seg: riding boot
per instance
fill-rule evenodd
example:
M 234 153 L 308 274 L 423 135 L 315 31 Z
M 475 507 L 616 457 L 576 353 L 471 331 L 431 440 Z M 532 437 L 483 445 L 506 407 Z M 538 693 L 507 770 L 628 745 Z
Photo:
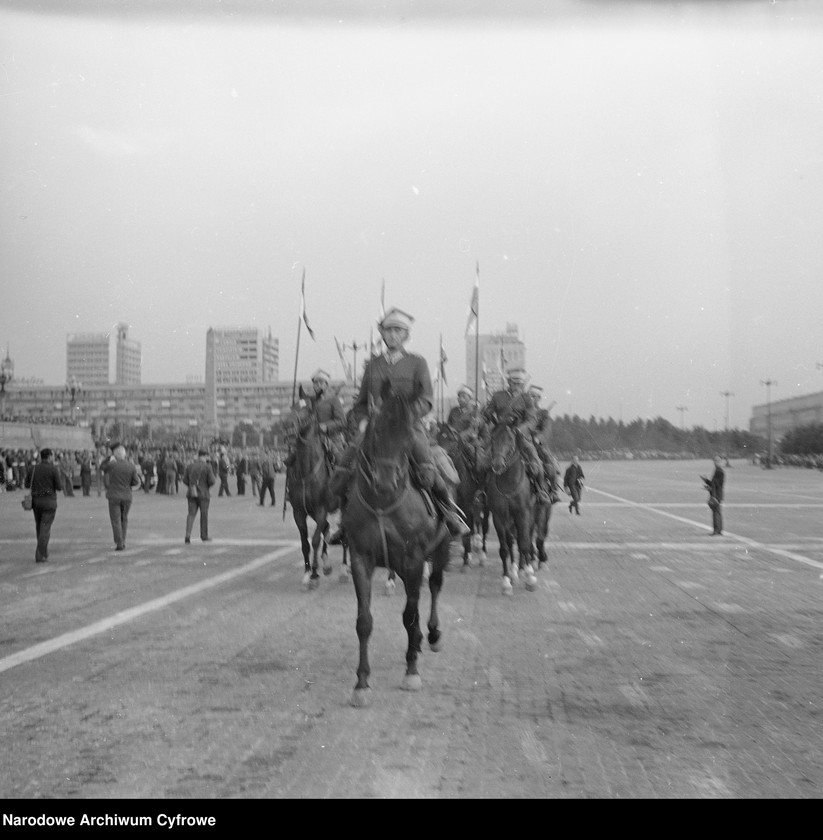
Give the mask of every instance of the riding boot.
M 465 520 L 465 515 L 453 499 L 445 486 L 436 481 L 431 488 L 431 495 L 443 517 L 445 523 L 452 537 L 457 538 L 468 534 L 471 530 Z
M 542 503 L 551 505 L 553 501 L 546 485 L 546 480 L 541 470 L 539 473 L 535 473 L 532 480 L 538 500 Z

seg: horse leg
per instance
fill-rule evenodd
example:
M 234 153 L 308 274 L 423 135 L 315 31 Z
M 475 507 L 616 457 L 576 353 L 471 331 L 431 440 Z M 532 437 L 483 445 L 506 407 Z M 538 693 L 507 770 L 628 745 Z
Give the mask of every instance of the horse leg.
M 319 585 L 318 560 L 321 548 L 322 534 L 322 525 L 315 520 L 316 526 L 312 538 L 312 557 L 310 581 L 310 587 L 315 590 Z M 321 516 L 321 514 L 316 515 Z
M 527 513 L 521 511 L 518 516 L 515 529 L 518 544 L 519 562 L 520 569 L 524 572 L 525 586 L 528 591 L 535 591 L 537 584 L 533 568 L 532 523 Z
M 344 539 L 342 544 L 343 552 L 342 564 L 338 581 L 343 584 L 351 580 L 350 569 L 348 562 L 348 547 Z
M 406 604 L 403 613 L 403 623 L 408 635 L 408 645 L 406 657 L 406 671 L 400 688 L 410 691 L 418 691 L 422 686 L 422 681 L 418 673 L 417 660 L 421 650 L 423 634 L 420 629 L 419 608 L 419 599 L 422 580 L 423 564 L 426 560 L 421 556 L 419 564 L 403 578 L 407 595 Z
M 321 531 L 322 543 L 322 553 L 323 569 L 324 575 L 330 575 L 332 571 L 332 564 L 328 554 L 328 541 L 330 525 L 327 519 Z
M 505 595 L 512 595 L 512 583 L 510 575 L 508 558 L 511 547 L 510 538 L 508 534 L 508 528 L 504 525 L 499 525 L 495 519 L 495 528 L 497 532 L 499 547 L 499 554 L 502 565 L 501 592 Z
M 301 547 L 304 560 L 304 571 L 302 583 L 305 590 L 310 586 L 311 568 L 310 556 L 311 548 L 308 536 L 308 530 L 306 512 L 293 507 L 293 517 L 300 533 Z
M 438 599 L 442 587 L 443 577 L 443 569 L 448 560 L 449 540 L 444 540 L 434 550 L 432 557 L 432 567 L 429 577 L 429 587 L 431 598 L 431 606 L 428 624 L 428 642 L 431 650 L 436 652 L 442 649 L 442 640 L 439 625 L 439 616 L 437 610 Z
M 357 609 L 356 630 L 359 642 L 359 659 L 357 671 L 357 682 L 350 700 L 351 705 L 362 708 L 368 706 L 371 700 L 371 690 L 368 683 L 370 668 L 368 656 L 368 646 L 373 627 L 373 620 L 370 608 L 371 600 L 372 575 L 374 570 L 374 563 L 372 558 L 368 558 L 353 554 L 351 566 L 357 601 Z
M 396 587 L 395 578 L 396 580 L 396 574 L 394 570 L 390 568 L 388 571 L 388 576 L 384 586 L 384 595 L 388 597 L 392 596 L 394 594 Z

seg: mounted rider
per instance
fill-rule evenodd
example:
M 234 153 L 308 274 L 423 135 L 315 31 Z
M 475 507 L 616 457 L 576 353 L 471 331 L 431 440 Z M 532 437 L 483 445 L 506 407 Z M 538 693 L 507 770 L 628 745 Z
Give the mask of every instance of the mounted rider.
M 479 416 L 478 410 L 473 391 L 468 385 L 462 385 L 457 393 L 458 405 L 452 408 L 447 419 L 447 425 L 458 435 L 476 426 Z
M 411 458 L 417 483 L 429 490 L 453 536 L 461 536 L 469 530 L 432 458 L 429 442 L 421 421 L 433 408 L 433 390 L 427 362 L 422 356 L 406 351 L 403 345 L 409 340 L 413 317 L 401 310 L 391 307 L 377 325 L 386 349 L 382 355 L 372 357 L 366 364 L 359 393 L 352 407 L 352 415 L 359 428 L 358 436 L 350 445 L 340 461 L 331 481 L 331 489 L 340 499 L 341 512 L 345 509 L 348 492 L 355 470 L 355 461 L 368 421 L 371 406 L 380 404 L 382 386 L 389 381 L 394 392 L 404 394 L 409 401 L 414 417 L 415 440 Z M 342 526 L 329 540 L 330 544 L 340 544 L 343 539 Z
M 560 500 L 560 486 L 559 481 L 561 468 L 558 460 L 551 450 L 548 443 L 550 435 L 551 423 L 549 410 L 540 407 L 540 401 L 543 395 L 543 387 L 533 384 L 529 386 L 528 393 L 534 403 L 536 420 L 532 433 L 532 439 L 537 453 L 543 465 L 544 473 L 549 487 L 552 504 Z
M 345 445 L 346 416 L 340 398 L 328 393 L 330 374 L 321 368 L 312 373 L 313 396 L 307 396 L 313 412 L 316 416 L 326 459 L 333 470 L 342 453 Z M 296 457 L 296 448 L 292 440 L 288 454 L 284 461 L 287 468 L 294 464 Z M 288 486 L 285 491 L 288 497 Z
M 524 390 L 528 377 L 526 371 L 520 368 L 513 368 L 506 373 L 507 389 L 497 391 L 491 397 L 482 412 L 482 418 L 490 427 L 504 422 L 513 428 L 519 451 L 524 461 L 526 469 L 541 502 L 551 504 L 551 499 L 543 466 L 532 441 L 532 436 L 537 420 L 536 409 L 531 397 Z

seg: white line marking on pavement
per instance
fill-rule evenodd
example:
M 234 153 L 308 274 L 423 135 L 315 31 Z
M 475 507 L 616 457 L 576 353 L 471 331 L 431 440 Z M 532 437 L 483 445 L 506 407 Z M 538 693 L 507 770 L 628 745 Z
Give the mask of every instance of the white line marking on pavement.
M 18 652 L 0 660 L 0 673 L 23 663 L 31 661 L 68 646 L 84 640 L 163 608 L 193 595 L 198 594 L 221 584 L 262 567 L 299 547 L 299 542 L 293 542 L 275 551 L 262 556 L 245 565 L 167 594 L 94 623 L 78 630 L 72 631 Z
M 779 556 L 823 570 L 823 563 L 793 552 L 774 547 L 724 530 L 724 536 L 735 540 L 746 545 L 766 551 Z M 686 524 L 705 528 L 705 524 L 669 513 L 647 504 L 635 502 L 589 486 L 588 489 L 592 491 L 624 503 L 624 504 L 664 516 Z

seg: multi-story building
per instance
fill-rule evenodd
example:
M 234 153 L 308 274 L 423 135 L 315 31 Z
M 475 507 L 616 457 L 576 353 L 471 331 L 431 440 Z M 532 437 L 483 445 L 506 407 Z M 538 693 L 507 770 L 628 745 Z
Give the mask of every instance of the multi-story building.
M 67 355 L 66 382 L 73 380 L 80 382 L 84 387 L 88 386 L 107 385 L 110 380 L 109 376 L 110 358 L 110 337 L 108 333 L 75 333 L 67 335 Z
M 777 444 L 786 433 L 795 428 L 816 423 L 823 423 L 823 391 L 802 396 L 773 401 L 766 404 L 753 406 L 749 426 L 749 431 L 768 440 L 770 435 L 773 443 Z
M 140 342 L 128 338 L 128 324 L 120 322 L 117 327 L 116 340 L 116 370 L 115 383 L 119 385 L 139 385 L 141 381 L 142 354 Z
M 251 384 L 277 381 L 279 377 L 279 341 L 271 336 L 270 330 L 267 338 L 259 329 L 252 327 L 224 327 L 222 328 L 210 328 L 207 333 L 206 352 L 206 367 L 207 371 L 213 366 L 216 385 Z
M 480 393 L 478 397 L 483 401 L 484 396 L 489 396 L 495 391 L 505 387 L 505 374 L 508 370 L 516 368 L 525 368 L 525 344 L 520 340 L 517 324 L 508 323 L 504 332 L 491 334 L 481 334 L 477 337 L 471 334 L 466 337 L 466 385 L 475 388 L 476 371 Z M 476 367 L 477 351 L 479 350 L 480 365 Z

